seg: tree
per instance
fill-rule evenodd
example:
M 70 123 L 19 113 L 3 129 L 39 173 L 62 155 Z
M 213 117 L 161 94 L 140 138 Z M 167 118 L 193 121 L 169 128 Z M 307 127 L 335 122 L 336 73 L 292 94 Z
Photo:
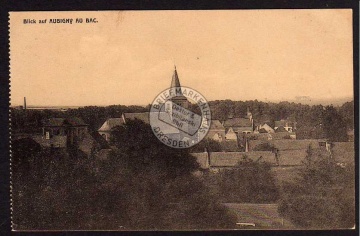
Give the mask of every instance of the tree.
M 153 134 L 150 127 L 139 120 L 127 122 L 126 126 L 120 127 L 114 132 L 112 143 L 118 148 L 112 154 L 106 168 L 102 171 L 116 174 L 107 175 L 106 183 L 116 182 L 120 184 L 106 184 L 107 191 L 117 195 L 123 209 L 117 213 L 126 212 L 121 217 L 124 226 L 129 229 L 175 229 L 216 228 L 233 227 L 234 220 L 220 204 L 216 202 L 216 197 L 211 195 L 202 183 L 191 174 L 199 167 L 194 157 L 192 157 L 186 149 L 173 149 L 161 143 Z
M 13 183 L 14 223 L 17 229 L 29 229 L 52 230 L 57 229 L 80 230 L 118 230 L 197 229 L 234 228 L 236 220 L 233 215 L 229 214 L 226 208 L 219 203 L 216 197 L 212 195 L 199 179 L 193 176 L 192 172 L 198 169 L 196 159 L 189 154 L 187 150 L 173 149 L 161 143 L 153 134 L 149 126 L 140 121 L 128 121 L 125 127 L 120 127 L 114 133 L 113 143 L 116 147 L 105 161 L 86 158 L 74 155 L 64 149 L 51 150 L 38 150 L 30 145 L 24 146 L 24 151 L 29 154 L 32 149 L 34 154 L 28 157 L 29 165 L 25 166 L 22 161 L 13 168 Z M 19 159 L 20 152 L 15 152 L 15 160 Z
M 288 183 L 284 185 L 283 194 L 280 204 L 279 210 L 282 215 L 290 219 L 296 226 L 306 228 L 349 228 L 354 226 L 355 222 L 355 202 L 354 165 L 340 166 L 330 158 L 328 154 L 313 149 L 309 146 L 305 160 L 303 169 L 299 173 L 298 180 L 294 183 Z
M 239 162 L 235 168 L 231 169 L 226 169 L 218 174 L 208 177 L 215 178 L 215 182 L 213 179 L 211 182 L 215 183 L 217 191 L 222 201 L 225 202 L 252 203 L 273 203 L 279 198 L 279 194 L 274 177 L 270 171 L 270 165 L 261 161 L 253 161 L 245 156 L 244 156 L 243 160 Z
M 354 101 L 350 101 L 352 102 L 347 102 L 342 105 L 339 110 L 339 113 L 342 117 L 345 122 L 346 122 L 348 130 L 349 129 L 353 129 L 354 127 Z
M 347 130 L 346 123 L 341 116 L 334 107 L 330 106 L 327 106 L 325 110 L 324 121 L 324 130 L 327 138 L 331 141 L 339 141 L 337 142 L 347 141 Z
M 211 152 L 220 152 L 222 151 L 222 147 L 220 143 L 219 142 L 209 138 L 202 139 L 199 143 L 194 146 L 192 146 L 189 150 L 190 153 L 203 152 L 206 150 L 206 151 Z

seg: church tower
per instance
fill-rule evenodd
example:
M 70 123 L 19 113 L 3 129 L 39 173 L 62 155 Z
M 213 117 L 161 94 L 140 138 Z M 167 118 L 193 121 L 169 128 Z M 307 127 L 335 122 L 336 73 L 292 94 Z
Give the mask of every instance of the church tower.
M 185 96 L 181 93 L 181 95 L 177 96 L 172 98 L 171 101 L 180 106 L 187 109 L 189 108 L 189 102 Z M 173 74 L 170 88 L 179 88 L 181 87 L 179 79 L 176 68 L 176 65 Z

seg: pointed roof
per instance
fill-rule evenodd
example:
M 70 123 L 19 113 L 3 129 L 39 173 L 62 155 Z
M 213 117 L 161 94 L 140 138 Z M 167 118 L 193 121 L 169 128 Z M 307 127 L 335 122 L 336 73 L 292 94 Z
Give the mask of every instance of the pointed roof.
M 181 87 L 177 72 L 176 67 L 175 65 L 173 76 L 172 77 L 171 88 L 177 87 Z
M 140 112 L 136 113 L 123 113 L 123 116 L 125 120 L 124 122 L 126 123 L 126 120 L 136 120 L 134 119 L 140 120 L 147 124 L 150 124 L 149 116 L 149 112 Z
M 211 120 L 210 130 L 216 130 L 218 129 L 225 130 L 225 128 L 221 123 L 219 120 Z
M 171 87 L 169 88 L 181 87 L 179 79 L 176 68 L 176 67 L 175 65 L 174 72 L 172 78 Z M 175 101 L 188 101 L 186 97 L 182 94 L 182 91 L 179 91 L 181 92 L 176 95 L 179 95 L 174 97 L 170 100 Z
M 103 124 L 98 131 L 107 132 L 107 131 L 110 132 L 114 127 L 118 126 L 122 126 L 124 123 L 124 122 L 122 118 L 110 118 L 106 120 Z

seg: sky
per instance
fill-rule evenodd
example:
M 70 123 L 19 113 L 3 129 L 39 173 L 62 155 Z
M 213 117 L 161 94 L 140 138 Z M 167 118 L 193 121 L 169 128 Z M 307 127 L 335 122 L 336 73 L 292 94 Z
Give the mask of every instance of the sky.
M 181 84 L 199 91 L 208 101 L 229 99 L 234 100 L 246 100 L 273 101 L 290 100 L 304 96 L 317 100 L 353 98 L 352 10 L 347 9 L 319 10 L 226 10 L 194 11 L 128 11 L 56 12 L 10 12 L 10 45 L 11 99 L 12 105 L 21 105 L 25 96 L 29 105 L 46 106 L 74 106 L 97 105 L 145 105 L 151 103 L 160 92 L 169 87 L 175 63 Z M 49 24 L 50 19 L 69 19 L 74 19 L 72 24 Z M 97 23 L 75 23 L 75 18 L 96 18 Z M 37 24 L 23 24 L 23 19 L 35 19 Z M 45 24 L 38 24 L 39 19 L 48 19 Z

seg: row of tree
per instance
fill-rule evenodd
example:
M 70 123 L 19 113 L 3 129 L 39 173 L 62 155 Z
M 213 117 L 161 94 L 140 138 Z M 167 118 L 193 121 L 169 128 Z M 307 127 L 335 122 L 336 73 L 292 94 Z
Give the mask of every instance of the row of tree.
M 283 102 L 277 103 L 255 101 L 236 101 L 226 100 L 218 101 L 219 100 L 209 102 L 212 114 L 212 119 L 217 119 L 221 121 L 226 120 L 229 116 L 238 117 L 245 117 L 247 110 L 249 109 L 253 116 L 255 124 L 267 123 L 274 128 L 276 120 L 287 119 L 296 123 L 296 131 L 298 139 L 323 138 L 327 138 L 333 141 L 347 141 L 347 129 L 354 129 L 354 101 L 348 102 L 339 107 L 316 105 L 311 106 L 298 103 Z
M 256 124 L 266 122 L 274 128 L 275 120 L 288 119 L 297 123 L 297 139 L 322 138 L 327 138 L 333 141 L 347 141 L 347 129 L 354 129 L 354 102 L 348 102 L 339 107 L 316 105 L 311 106 L 298 103 L 281 102 L 279 103 L 261 102 L 256 100 L 252 101 L 237 101 L 225 100 L 219 101 L 218 100 L 209 102 L 212 114 L 212 119 L 225 120 L 231 115 L 235 117 L 245 117 L 248 108 L 252 113 Z M 142 112 L 149 111 L 149 107 L 133 106 L 114 105 L 105 107 L 89 106 L 76 109 L 70 109 L 65 112 L 46 110 L 41 111 L 31 110 L 26 111 L 22 110 L 12 109 L 12 128 L 14 132 L 40 132 L 40 128 L 42 124 L 42 120 L 52 117 L 59 117 L 76 116 L 81 118 L 88 124 L 91 131 L 96 132 L 108 118 L 121 117 L 122 112 Z M 196 110 L 194 106 L 193 110 Z

